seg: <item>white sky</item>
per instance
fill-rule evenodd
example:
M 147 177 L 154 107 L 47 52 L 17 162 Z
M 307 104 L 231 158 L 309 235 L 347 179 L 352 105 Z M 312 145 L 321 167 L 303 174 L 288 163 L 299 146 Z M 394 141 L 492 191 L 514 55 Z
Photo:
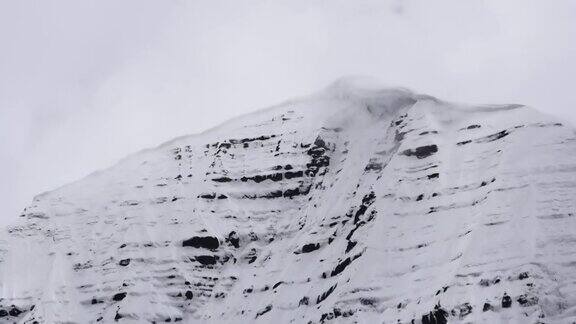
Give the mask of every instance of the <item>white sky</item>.
M 176 136 L 198 132 L 214 126 L 231 117 L 317 90 L 343 75 L 372 75 L 389 84 L 404 86 L 445 99 L 473 103 L 525 103 L 576 123 L 576 97 L 573 93 L 576 73 L 576 0 L 506 0 L 286 0 L 206 0 L 202 1 L 140 0 L 54 0 L 50 1 L 0 0 L 0 224 L 13 221 L 34 195 L 80 178 L 95 170 L 104 168 L 132 152 L 159 144 Z

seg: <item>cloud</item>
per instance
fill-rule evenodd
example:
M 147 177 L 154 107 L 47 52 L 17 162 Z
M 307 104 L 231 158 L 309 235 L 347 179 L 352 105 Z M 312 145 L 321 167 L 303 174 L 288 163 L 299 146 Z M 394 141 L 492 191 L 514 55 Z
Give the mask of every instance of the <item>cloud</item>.
M 222 0 L 168 1 L 146 0 L 57 1 L 43 2 L 22 0 L 0 3 L 0 129 L 1 141 L 0 166 L 2 207 L 0 223 L 13 219 L 35 194 L 77 179 L 96 169 L 107 167 L 125 155 L 184 134 L 194 133 L 216 125 L 228 118 L 322 88 L 343 75 L 373 75 L 388 84 L 404 86 L 448 100 L 477 103 L 519 102 L 533 105 L 542 110 L 576 121 L 571 85 L 576 74 L 576 3 L 571 0 L 548 2 L 533 0 L 470 0 L 372 0 L 242 1 Z

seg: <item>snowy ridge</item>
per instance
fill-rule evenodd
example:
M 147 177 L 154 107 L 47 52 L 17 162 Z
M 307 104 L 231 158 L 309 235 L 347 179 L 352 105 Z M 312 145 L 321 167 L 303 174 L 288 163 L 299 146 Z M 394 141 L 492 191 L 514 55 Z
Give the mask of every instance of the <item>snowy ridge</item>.
M 130 157 L 115 166 L 36 198 L 17 225 L 8 228 L 0 243 L 0 322 L 39 323 L 158 323 L 162 322 L 217 323 L 570 323 L 576 321 L 576 153 L 575 131 L 525 106 L 463 107 L 399 88 L 383 88 L 361 79 L 341 80 L 319 94 L 297 99 L 229 122 L 208 132 L 180 138 Z

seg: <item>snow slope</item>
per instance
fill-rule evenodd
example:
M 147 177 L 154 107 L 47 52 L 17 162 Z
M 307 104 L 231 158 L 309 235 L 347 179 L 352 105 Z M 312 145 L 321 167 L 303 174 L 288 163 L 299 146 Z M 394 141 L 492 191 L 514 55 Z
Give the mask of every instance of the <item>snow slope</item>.
M 152 323 L 169 322 L 200 323 L 484 323 L 574 323 L 576 319 L 576 135 L 572 129 L 532 109 L 518 105 L 464 107 L 402 89 L 378 87 L 356 79 L 343 79 L 322 92 L 232 120 L 203 134 L 178 138 L 157 148 L 134 154 L 111 168 L 35 198 L 19 223 L 8 228 L 0 240 L 0 323 Z

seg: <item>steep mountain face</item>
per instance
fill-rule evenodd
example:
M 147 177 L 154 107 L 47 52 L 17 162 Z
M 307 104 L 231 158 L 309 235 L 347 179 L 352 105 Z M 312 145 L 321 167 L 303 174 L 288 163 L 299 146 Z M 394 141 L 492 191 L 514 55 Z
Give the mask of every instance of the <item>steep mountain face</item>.
M 9 227 L 0 240 L 0 322 L 39 323 L 158 323 L 162 322 L 215 323 L 567 323 L 576 321 L 576 138 L 573 130 L 527 107 L 517 105 L 464 107 L 400 89 L 380 89 L 342 80 L 321 93 L 238 118 L 206 133 L 179 138 L 160 147 L 133 155 L 113 167 L 36 198 L 17 225 Z

